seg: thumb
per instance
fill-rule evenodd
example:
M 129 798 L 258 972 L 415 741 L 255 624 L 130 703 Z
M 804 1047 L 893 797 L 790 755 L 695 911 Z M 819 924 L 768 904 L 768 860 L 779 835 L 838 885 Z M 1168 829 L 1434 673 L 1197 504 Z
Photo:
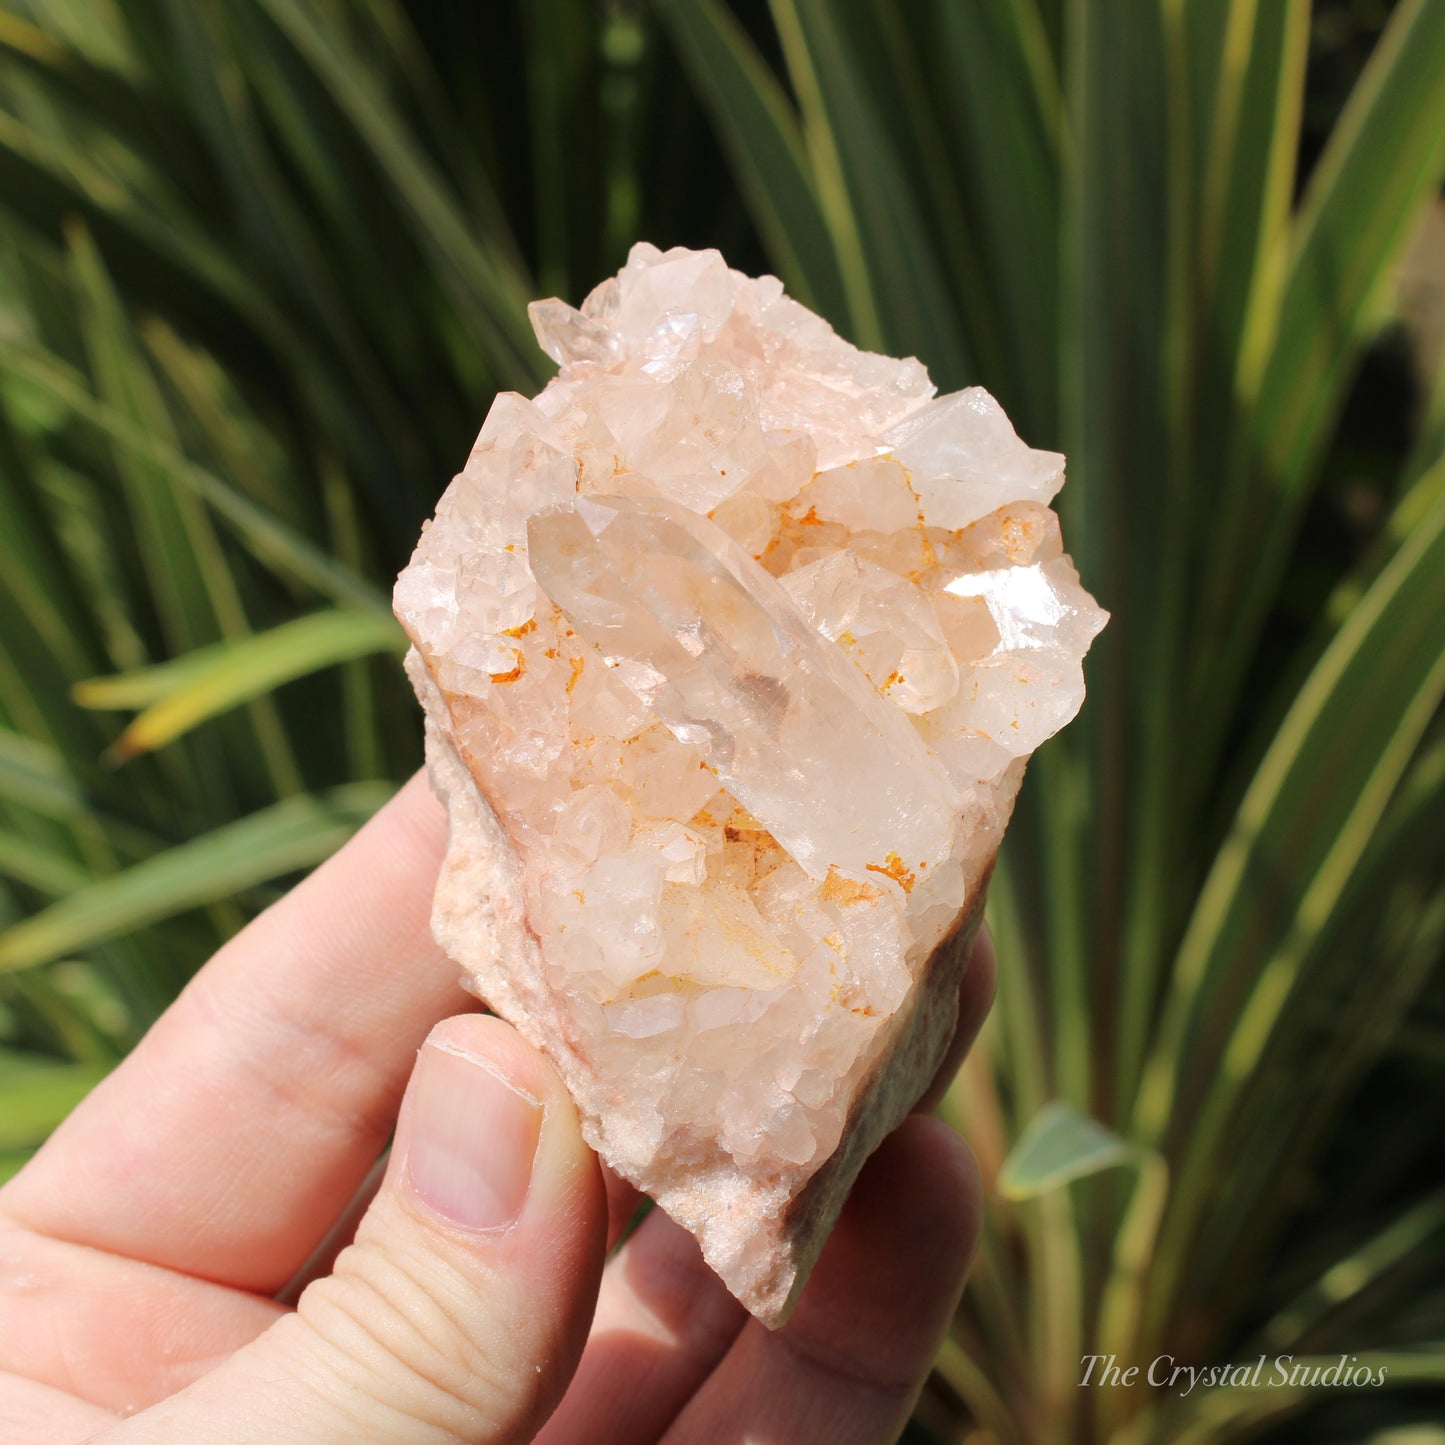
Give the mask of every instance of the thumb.
M 474 1014 L 450 1019 L 435 1028 L 421 1051 L 402 1109 L 393 1154 L 381 1189 L 331 1275 L 310 1285 L 291 1314 L 201 1381 L 104 1437 L 122 1441 L 134 1425 L 146 1441 L 382 1442 L 478 1442 L 489 1445 L 530 1440 L 558 1402 L 579 1360 L 595 1304 L 605 1246 L 606 1202 L 599 1166 L 580 1136 L 574 1108 L 550 1066 L 502 1021 Z

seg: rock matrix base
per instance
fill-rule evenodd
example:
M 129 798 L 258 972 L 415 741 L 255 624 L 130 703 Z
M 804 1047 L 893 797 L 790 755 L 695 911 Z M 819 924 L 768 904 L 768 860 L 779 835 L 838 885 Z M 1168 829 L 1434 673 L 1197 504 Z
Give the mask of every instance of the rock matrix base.
M 768 277 L 747 279 L 716 254 L 642 246 L 576 310 L 554 299 L 531 308 L 536 335 L 561 372 L 534 400 L 501 394 L 396 587 L 395 608 L 414 645 L 407 664 L 427 713 L 431 776 L 450 813 L 450 843 L 433 910 L 435 934 L 487 1003 L 550 1056 L 578 1103 L 588 1139 L 610 1164 L 698 1237 L 708 1262 L 751 1311 L 771 1326 L 784 1320 L 865 1157 L 918 1099 L 945 1051 L 990 869 L 1029 753 L 1075 714 L 1084 698 L 1081 659 L 1106 618 L 1080 586 L 1049 504 L 1064 480 L 1064 457 L 1025 446 L 994 399 L 978 387 L 938 398 L 921 364 L 857 351 Z

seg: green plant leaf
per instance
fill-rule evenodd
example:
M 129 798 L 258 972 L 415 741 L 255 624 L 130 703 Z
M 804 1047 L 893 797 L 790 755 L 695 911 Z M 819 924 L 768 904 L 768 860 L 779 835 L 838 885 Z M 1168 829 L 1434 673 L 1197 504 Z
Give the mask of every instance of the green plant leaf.
M 731 13 L 715 0 L 658 0 L 658 9 L 698 91 L 708 104 L 739 184 L 783 280 L 797 298 L 841 325 L 849 313 L 829 225 L 819 204 L 798 121 L 777 80 Z
M 1445 1191 L 1436 1191 L 1411 1207 L 1359 1247 L 1334 1262 L 1311 1286 L 1292 1300 L 1267 1323 L 1260 1335 L 1264 1348 L 1272 1352 L 1288 1350 L 1295 1342 L 1318 1330 L 1321 1321 L 1334 1312 L 1347 1308 L 1349 1303 L 1433 1239 L 1445 1235 Z
M 29 1150 L 39 1145 L 104 1076 L 106 1069 L 88 1064 L 71 1063 L 5 1048 L 0 1051 L 0 1151 Z
M 93 875 L 68 856 L 36 842 L 33 838 L 19 836 L 0 829 L 0 873 L 50 896 L 69 894 L 86 885 Z
M 966 254 L 955 256 L 951 271 L 963 282 L 976 278 L 989 299 L 971 304 L 979 337 L 980 380 L 999 395 L 1021 435 L 1035 445 L 1053 446 L 1058 438 L 1058 361 L 1060 256 L 1063 96 L 1039 7 L 1030 0 L 990 0 L 974 7 L 933 0 L 922 46 L 924 64 L 936 67 L 940 114 L 956 188 L 966 206 L 970 233 L 978 236 L 976 264 Z
M 1213 1195 L 1209 1179 L 1247 1083 L 1259 1070 L 1355 871 L 1365 859 L 1389 804 L 1445 694 L 1445 500 L 1445 494 L 1380 575 L 1320 659 L 1255 774 L 1190 920 L 1138 1099 L 1135 1136 L 1152 1145 L 1171 1137 L 1179 1141 L 1178 1185 L 1162 1227 L 1154 1277 L 1156 1314 L 1173 1298 Z
M 1263 1049 L 1303 957 L 1365 849 L 1445 692 L 1445 493 L 1442 489 L 1430 511 L 1375 581 L 1311 673 L 1255 775 L 1185 933 L 1170 1000 L 1140 1099 L 1139 1122 L 1146 1140 L 1160 1138 L 1178 1094 L 1180 1071 L 1189 1066 L 1183 1043 L 1207 991 L 1217 990 L 1221 970 L 1254 981 L 1250 999 L 1236 1022 L 1224 1068 L 1213 1081 L 1216 1098 L 1232 1091 Z
M 491 342 L 517 374 L 545 377 L 546 366 L 536 347 L 524 311 L 533 291 L 500 205 L 490 195 L 480 219 L 485 227 L 485 244 L 478 239 L 468 218 L 447 192 L 432 163 L 403 124 L 368 66 L 339 27 L 321 25 L 314 10 L 293 0 L 262 0 L 265 8 L 306 59 L 373 153 L 403 204 L 402 212 L 423 244 L 471 300 Z
M 125 871 L 92 884 L 0 934 L 0 972 L 31 967 L 89 949 L 116 936 L 312 866 L 330 855 L 392 793 L 388 785 L 356 784 L 323 795 L 292 798 L 168 850 Z
M 164 746 L 204 722 L 299 677 L 372 653 L 403 650 L 407 642 L 397 623 L 373 613 L 337 610 L 311 614 L 233 643 L 222 643 L 168 663 L 112 678 L 95 679 L 76 685 L 76 700 L 89 708 L 145 708 L 116 741 L 113 752 L 122 759 Z
M 1266 471 L 1283 494 L 1297 493 L 1326 441 L 1340 394 L 1362 340 L 1375 326 L 1394 265 L 1445 170 L 1445 96 L 1438 82 L 1445 59 L 1445 9 L 1435 0 L 1403 0 L 1339 120 L 1309 184 L 1295 228 L 1292 257 L 1280 307 L 1276 338 L 1260 380 L 1259 405 L 1252 421 Z
M 1094 1120 L 1059 1100 L 1046 1105 L 1025 1129 L 999 1171 L 998 1188 L 1005 1198 L 1024 1201 L 1111 1168 L 1137 1163 L 1139 1150 Z
M 89 392 L 83 379 L 54 356 L 0 349 L 0 368 L 28 380 L 65 403 L 72 410 L 124 446 L 160 465 L 177 483 L 204 499 L 245 541 L 260 562 L 337 602 L 391 614 L 385 596 L 325 555 L 314 544 L 234 490 L 225 481 L 190 460 L 160 438 L 151 435 Z
M 1290 241 L 1288 263 L 1281 287 L 1257 291 L 1254 297 L 1236 386 L 1253 403 L 1244 409 L 1218 527 L 1225 533 L 1209 572 L 1205 615 L 1215 634 L 1232 640 L 1200 675 L 1196 697 L 1223 723 L 1221 708 L 1232 704 L 1252 644 L 1271 604 L 1361 346 L 1378 327 L 1396 263 L 1445 172 L 1445 89 L 1438 82 L 1445 65 L 1445 8 L 1435 0 L 1406 0 L 1399 5 L 1342 114 L 1309 183 Z
M 975 374 L 968 347 L 956 323 L 951 291 L 917 201 L 902 183 L 904 169 L 857 70 L 858 60 L 844 45 L 835 14 L 815 0 L 775 0 L 772 7 L 799 105 L 817 193 L 832 232 L 849 301 L 855 340 L 862 346 L 927 357 L 930 369 L 951 385 Z
M 57 819 L 70 819 L 83 811 L 85 804 L 83 791 L 67 769 L 64 759 L 53 747 L 5 728 L 0 728 L 0 798 L 15 802 L 44 816 Z
M 1343 1366 L 1340 1355 L 1297 1354 L 1284 1357 L 1282 1381 L 1273 1360 L 1267 1359 L 1254 1382 L 1256 1360 L 1248 1360 L 1250 1380 L 1242 1382 L 1219 1382 L 1215 1388 L 1191 1390 L 1174 1408 L 1162 1413 L 1154 1437 L 1174 1445 L 1204 1445 L 1211 1441 L 1227 1442 L 1258 1431 L 1272 1421 L 1290 1415 L 1311 1401 L 1337 1397 L 1345 1390 L 1377 1401 L 1381 1390 L 1409 1390 L 1445 1381 L 1445 1351 L 1435 1342 L 1413 1350 L 1364 1350 L 1347 1353 Z M 1341 1373 L 1350 1373 L 1353 1382 L 1342 1387 L 1338 1382 Z M 1399 1445 L 1413 1437 L 1405 1435 Z

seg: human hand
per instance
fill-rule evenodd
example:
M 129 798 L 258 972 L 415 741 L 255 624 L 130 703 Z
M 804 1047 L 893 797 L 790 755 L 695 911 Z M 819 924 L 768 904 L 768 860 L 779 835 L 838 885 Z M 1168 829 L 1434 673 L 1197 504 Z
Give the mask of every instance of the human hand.
M 347 1442 L 622 1445 L 757 1441 L 869 1445 L 894 1439 L 907 1417 L 959 1295 L 978 1231 L 979 1189 L 967 1149 L 942 1123 L 915 1115 L 879 1149 L 863 1173 L 790 1324 L 773 1334 L 749 1319 L 702 1262 L 693 1239 L 655 1210 L 610 1260 L 605 1249 L 631 1218 L 638 1196 L 605 1174 L 581 1138 L 572 1104 L 545 1060 L 499 1019 L 463 1012 L 456 970 L 430 939 L 427 912 L 445 840 L 445 815 L 417 777 L 348 846 L 217 953 L 125 1062 L 74 1113 L 0 1196 L 0 1438 L 14 1445 Z M 982 1020 L 993 992 L 993 956 L 985 941 L 967 971 L 947 1080 Z M 379 1189 L 351 1236 L 349 1219 L 395 1124 L 395 1141 Z M 298 1279 L 314 1276 L 293 1307 L 285 1303 Z

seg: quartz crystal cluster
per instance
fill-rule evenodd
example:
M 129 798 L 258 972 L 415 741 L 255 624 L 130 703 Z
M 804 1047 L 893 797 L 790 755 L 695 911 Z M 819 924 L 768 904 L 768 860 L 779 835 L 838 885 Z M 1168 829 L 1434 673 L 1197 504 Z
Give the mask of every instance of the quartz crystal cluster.
M 433 915 L 438 935 L 489 1003 L 550 1054 L 578 1101 L 589 1138 L 609 1162 L 698 1235 L 709 1261 L 751 1310 L 771 1324 L 783 1318 L 862 1159 L 917 1098 L 948 1042 L 958 976 L 1027 755 L 1075 714 L 1084 695 L 1080 661 L 1106 617 L 1081 588 L 1048 505 L 1063 481 L 1064 457 L 1025 446 L 994 399 L 978 387 L 938 398 L 922 365 L 855 350 L 769 278 L 746 279 L 716 254 L 642 246 L 576 310 L 555 299 L 532 306 L 535 333 L 561 372 L 534 400 L 501 394 L 396 587 L 395 608 L 414 645 L 409 667 L 428 711 L 432 774 L 450 809 L 452 840 Z

